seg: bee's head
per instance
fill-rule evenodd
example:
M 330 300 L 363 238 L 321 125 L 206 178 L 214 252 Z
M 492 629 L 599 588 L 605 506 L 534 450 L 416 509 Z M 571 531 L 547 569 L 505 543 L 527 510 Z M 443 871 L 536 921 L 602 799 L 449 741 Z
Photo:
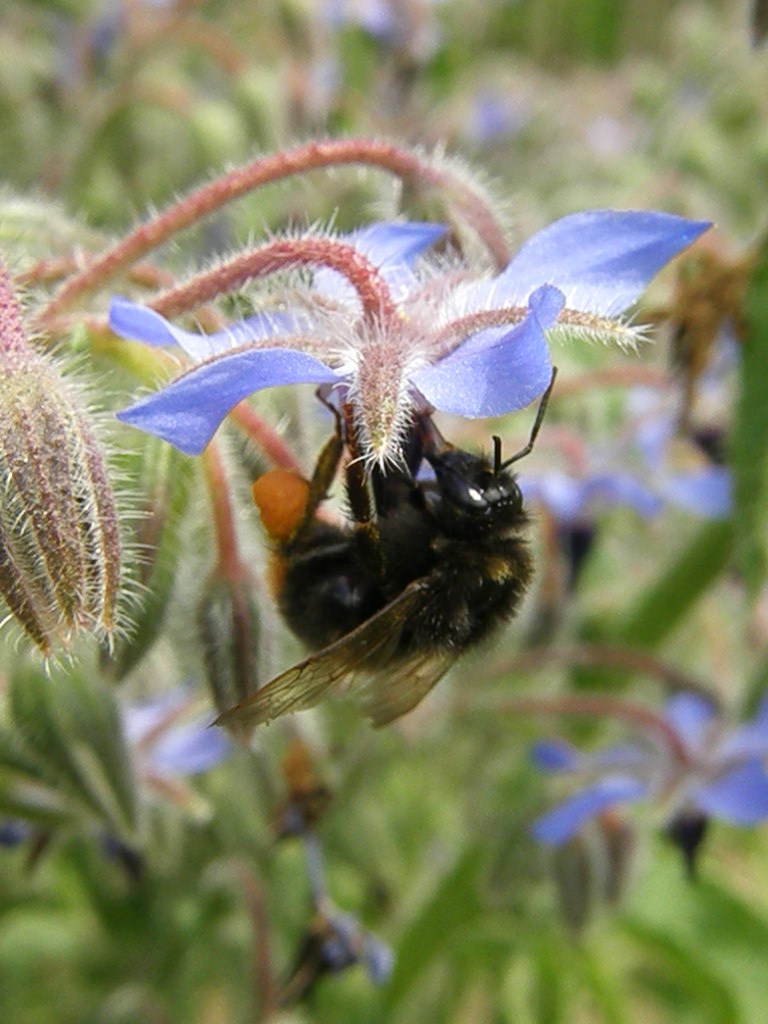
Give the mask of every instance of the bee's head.
M 457 448 L 448 448 L 428 458 L 436 475 L 440 500 L 436 511 L 447 533 L 460 534 L 466 531 L 476 534 L 486 529 L 494 530 L 518 524 L 524 519 L 523 498 L 514 475 L 501 466 L 492 465 L 486 457 L 470 453 Z
M 487 531 L 491 532 L 521 525 L 526 521 L 522 494 L 510 466 L 531 452 L 543 420 L 558 370 L 553 369 L 549 385 L 542 396 L 528 443 L 505 461 L 502 457 L 501 439 L 495 435 L 492 460 L 456 448 L 444 440 L 428 415 L 419 420 L 417 433 L 423 455 L 436 473 L 438 498 L 433 507 L 446 533 L 457 536 Z

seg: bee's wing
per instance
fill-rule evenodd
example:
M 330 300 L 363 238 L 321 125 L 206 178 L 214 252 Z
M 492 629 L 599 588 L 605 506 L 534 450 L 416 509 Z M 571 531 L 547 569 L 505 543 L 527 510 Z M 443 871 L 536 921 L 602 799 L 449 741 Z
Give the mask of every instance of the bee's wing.
M 279 675 L 250 697 L 220 715 L 215 724 L 234 722 L 247 726 L 254 726 L 289 713 L 312 708 L 327 695 L 348 693 L 358 698 L 364 711 L 375 725 L 384 725 L 414 707 L 450 666 L 453 656 L 434 652 L 417 652 L 393 663 L 392 658 L 410 614 L 423 598 L 425 581 L 414 582 L 382 609 L 352 631 Z
M 455 652 L 432 652 L 416 653 L 388 668 L 384 666 L 379 670 L 360 680 L 353 690 L 358 695 L 362 709 L 373 725 L 379 727 L 390 723 L 416 706 L 436 684 L 456 660 Z

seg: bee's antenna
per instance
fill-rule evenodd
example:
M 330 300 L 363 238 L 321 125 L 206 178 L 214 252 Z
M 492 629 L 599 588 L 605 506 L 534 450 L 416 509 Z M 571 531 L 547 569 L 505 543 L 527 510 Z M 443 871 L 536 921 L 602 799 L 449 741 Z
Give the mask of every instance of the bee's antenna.
M 502 454 L 502 441 L 501 437 L 497 435 L 492 435 L 493 447 L 493 472 L 495 476 L 503 469 Z
M 505 461 L 501 462 L 501 440 L 494 436 L 494 472 L 498 473 L 517 461 L 528 455 L 532 450 L 544 419 L 547 407 L 555 382 L 558 371 L 557 367 L 553 367 L 550 381 L 548 386 L 541 398 L 528 443 L 516 453 Z

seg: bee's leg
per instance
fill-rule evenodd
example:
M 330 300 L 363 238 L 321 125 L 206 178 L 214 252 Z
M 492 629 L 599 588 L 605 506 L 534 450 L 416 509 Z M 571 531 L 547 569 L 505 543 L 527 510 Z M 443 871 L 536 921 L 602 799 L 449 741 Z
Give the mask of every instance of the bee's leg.
M 420 415 L 417 427 L 424 457 L 428 461 L 437 460 L 448 451 L 453 450 L 455 446 L 446 440 L 428 415 Z
M 332 413 L 335 420 L 335 429 L 333 434 L 325 443 L 318 456 L 312 476 L 309 482 L 309 491 L 302 526 L 310 522 L 314 517 L 320 504 L 327 496 L 337 474 L 343 451 L 344 443 L 341 418 L 339 412 L 328 402 L 321 398 L 321 400 Z
M 356 526 L 356 530 L 363 555 L 374 573 L 378 576 L 383 576 L 384 566 L 379 531 L 377 524 L 371 495 L 370 482 L 364 459 L 360 450 L 352 407 L 348 402 L 341 407 L 349 459 L 345 467 L 346 493 L 349 509 Z
M 349 454 L 349 460 L 345 468 L 347 491 L 347 497 L 351 514 L 356 523 L 363 526 L 373 523 L 374 517 L 365 464 L 358 441 L 353 411 L 350 403 L 345 403 L 342 408 L 342 414 L 345 430 L 346 442 Z

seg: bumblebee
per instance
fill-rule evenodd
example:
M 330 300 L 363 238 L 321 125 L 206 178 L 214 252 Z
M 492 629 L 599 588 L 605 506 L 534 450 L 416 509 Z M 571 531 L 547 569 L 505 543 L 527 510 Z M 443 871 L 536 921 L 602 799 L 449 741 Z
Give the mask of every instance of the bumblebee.
M 347 442 L 340 417 L 335 435 L 322 451 L 311 481 L 283 469 L 272 470 L 253 484 L 254 499 L 274 548 L 271 583 L 282 615 L 289 627 L 314 653 L 281 674 L 243 702 L 223 713 L 217 722 L 250 726 L 314 706 L 330 694 L 351 693 L 376 727 L 387 724 L 416 706 L 463 652 L 476 645 L 517 612 L 534 573 L 532 560 L 524 534 L 528 521 L 519 485 L 509 467 L 532 450 L 554 382 L 555 373 L 542 399 L 527 446 L 504 462 L 499 438 L 494 438 L 493 457 L 468 452 L 445 442 L 428 415 L 418 416 L 408 437 L 401 471 L 374 469 L 366 480 L 359 461 L 351 459 L 346 466 L 346 494 L 353 521 L 341 526 L 326 521 L 321 516 L 322 501 L 337 472 Z M 425 462 L 432 470 L 432 478 L 424 480 L 418 471 Z

